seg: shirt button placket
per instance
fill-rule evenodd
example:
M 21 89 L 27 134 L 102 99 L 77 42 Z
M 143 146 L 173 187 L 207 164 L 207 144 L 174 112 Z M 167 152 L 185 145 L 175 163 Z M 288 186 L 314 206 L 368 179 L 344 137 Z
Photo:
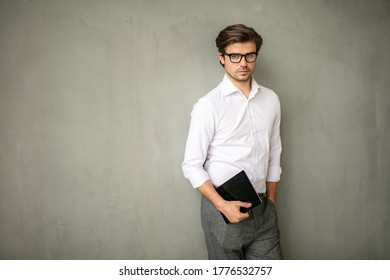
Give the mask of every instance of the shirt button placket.
M 248 107 L 249 119 L 250 131 L 251 149 L 252 150 L 251 157 L 251 162 L 252 170 L 257 170 L 257 159 L 256 161 L 257 153 L 256 143 L 255 126 L 255 119 L 252 107 L 250 102 L 248 100 Z M 254 180 L 257 181 L 257 177 L 255 172 L 253 175 L 254 177 L 255 175 Z

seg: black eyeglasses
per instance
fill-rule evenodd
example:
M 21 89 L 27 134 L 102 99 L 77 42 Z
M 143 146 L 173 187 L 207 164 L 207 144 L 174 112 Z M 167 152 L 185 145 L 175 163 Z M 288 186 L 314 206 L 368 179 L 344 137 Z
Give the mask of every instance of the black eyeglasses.
M 257 52 L 252 52 L 250 53 L 244 54 L 234 53 L 228 54 L 230 53 L 224 53 L 224 55 L 229 56 L 230 61 L 233 63 L 237 63 L 241 62 L 242 58 L 245 57 L 246 62 L 251 63 L 251 62 L 255 62 L 257 58 L 258 54 Z

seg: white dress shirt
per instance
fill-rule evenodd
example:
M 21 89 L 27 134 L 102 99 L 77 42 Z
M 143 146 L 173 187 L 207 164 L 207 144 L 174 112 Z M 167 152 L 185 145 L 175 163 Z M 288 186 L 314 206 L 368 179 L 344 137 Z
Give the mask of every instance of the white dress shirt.
M 266 193 L 266 181 L 279 182 L 281 173 L 280 160 L 281 151 L 280 126 L 281 115 L 279 99 L 275 92 L 260 85 L 252 78 L 249 98 L 245 97 L 229 79 L 226 75 L 218 86 L 203 97 L 195 104 L 191 116 L 191 120 L 182 168 L 184 175 L 191 183 L 194 188 L 198 188 L 209 179 L 216 188 L 242 170 L 246 172 L 257 193 Z

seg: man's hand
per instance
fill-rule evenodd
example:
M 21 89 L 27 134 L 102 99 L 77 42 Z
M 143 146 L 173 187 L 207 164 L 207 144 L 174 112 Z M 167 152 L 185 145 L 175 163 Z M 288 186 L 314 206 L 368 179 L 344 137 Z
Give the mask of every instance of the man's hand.
M 249 217 L 249 214 L 240 212 L 240 207 L 248 208 L 252 205 L 249 203 L 238 201 L 227 201 L 222 198 L 217 192 L 209 180 L 202 184 L 198 189 L 202 194 L 212 202 L 216 209 L 225 215 L 231 223 L 237 223 Z
M 226 216 L 231 223 L 238 223 L 243 220 L 249 218 L 249 214 L 247 213 L 243 213 L 240 211 L 240 207 L 248 208 L 252 205 L 249 203 L 238 201 L 227 201 L 225 200 L 217 209 Z

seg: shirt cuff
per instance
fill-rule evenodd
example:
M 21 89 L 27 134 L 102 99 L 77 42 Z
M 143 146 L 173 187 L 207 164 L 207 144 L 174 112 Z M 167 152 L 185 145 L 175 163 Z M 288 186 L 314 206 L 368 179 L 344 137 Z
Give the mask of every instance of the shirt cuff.
M 267 181 L 272 182 L 279 182 L 280 180 L 281 174 L 282 172 L 281 167 L 277 166 L 270 166 L 268 169 Z
M 209 176 L 207 172 L 203 170 L 203 171 L 196 174 L 196 176 L 191 176 L 191 178 L 189 178 L 190 182 L 193 187 L 194 188 L 198 188 L 202 186 L 206 181 L 210 180 Z

